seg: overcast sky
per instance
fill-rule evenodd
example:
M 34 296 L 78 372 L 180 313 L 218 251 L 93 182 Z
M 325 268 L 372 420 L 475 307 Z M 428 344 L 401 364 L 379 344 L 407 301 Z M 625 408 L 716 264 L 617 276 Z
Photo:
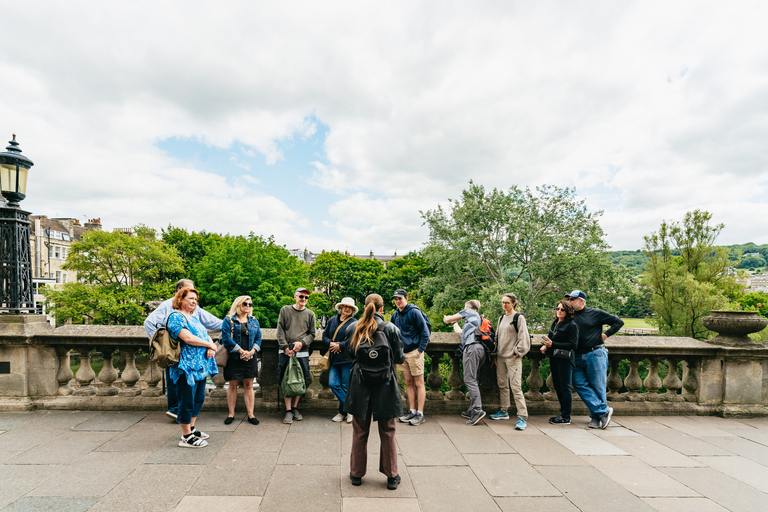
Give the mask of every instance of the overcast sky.
M 158 229 L 169 225 L 223 233 L 272 235 L 289 248 L 387 253 L 419 249 L 429 236 L 419 213 L 458 196 L 471 179 L 487 188 L 549 184 L 573 187 L 591 211 L 604 210 L 601 223 L 613 249 L 639 249 L 643 236 L 694 208 L 706 209 L 727 226 L 717 243 L 768 243 L 765 209 L 768 184 L 768 5 L 764 2 L 625 2 L 478 2 L 203 2 L 0 1 L 4 40 L 0 63 L 0 141 L 15 133 L 24 153 L 34 161 L 24 208 L 51 217 L 101 218 L 106 230 L 143 223 Z

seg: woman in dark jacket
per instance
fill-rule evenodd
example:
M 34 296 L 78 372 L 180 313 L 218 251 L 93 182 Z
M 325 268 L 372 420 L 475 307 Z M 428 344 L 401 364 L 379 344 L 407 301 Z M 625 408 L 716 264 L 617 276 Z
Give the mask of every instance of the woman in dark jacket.
M 353 299 L 345 296 L 335 308 L 340 313 L 329 320 L 323 333 L 324 348 L 322 355 L 328 354 L 330 362 L 329 377 L 329 387 L 340 402 L 338 412 L 331 420 L 335 422 L 340 422 L 345 419 L 349 424 L 354 416 L 346 413 L 344 406 L 352 361 L 347 357 L 346 346 L 350 342 L 358 321 L 353 317 L 359 311 Z
M 237 389 L 238 381 L 242 381 L 244 393 L 244 400 L 248 416 L 248 421 L 254 425 L 259 425 L 259 420 L 254 417 L 254 400 L 253 381 L 258 375 L 258 363 L 255 354 L 260 351 L 261 339 L 261 333 L 259 323 L 251 314 L 253 306 L 251 296 L 239 296 L 233 302 L 229 314 L 223 321 L 221 330 L 222 336 L 222 343 L 229 352 L 228 362 L 224 368 L 224 377 L 229 383 L 227 394 L 228 416 L 224 421 L 226 425 L 233 423 L 237 398 Z
M 353 415 L 353 434 L 350 463 L 350 478 L 353 485 L 361 485 L 367 466 L 367 445 L 371 419 L 377 422 L 381 445 L 379 471 L 387 476 L 387 488 L 395 490 L 400 482 L 397 465 L 397 449 L 395 441 L 396 418 L 402 414 L 402 403 L 394 366 L 404 361 L 403 345 L 399 329 L 393 324 L 385 321 L 382 315 L 383 309 L 383 298 L 377 294 L 372 294 L 366 297 L 364 314 L 358 323 L 351 342 L 347 346 L 347 352 L 353 363 L 351 370 L 345 408 L 348 413 Z M 357 358 L 358 350 L 372 346 L 382 333 L 390 349 L 391 357 L 389 368 L 384 370 L 386 381 L 375 384 L 364 383 L 365 375 Z
M 562 300 L 556 305 L 555 314 L 555 319 L 550 327 L 548 335 L 542 339 L 541 352 L 547 354 L 550 359 L 550 367 L 553 383 L 560 405 L 560 415 L 550 418 L 549 423 L 559 425 L 569 425 L 572 405 L 571 384 L 572 373 L 575 362 L 575 352 L 578 342 L 578 327 L 574 321 L 574 308 L 568 300 Z

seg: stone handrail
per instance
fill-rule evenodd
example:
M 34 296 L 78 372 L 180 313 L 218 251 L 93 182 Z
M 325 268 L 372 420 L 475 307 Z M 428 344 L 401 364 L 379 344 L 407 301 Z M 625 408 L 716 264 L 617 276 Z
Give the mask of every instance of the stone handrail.
M 68 325 L 54 329 L 39 329 L 31 333 L 0 333 L 0 370 L 7 365 L 9 373 L 0 373 L 0 410 L 43 408 L 80 409 L 160 409 L 165 407 L 161 371 L 151 362 L 141 374 L 135 363 L 137 353 L 148 348 L 147 338 L 141 326 L 112 326 Z M 768 348 L 762 344 L 731 346 L 684 338 L 649 336 L 614 336 L 607 341 L 610 367 L 607 377 L 608 400 L 617 412 L 637 414 L 739 414 L 768 415 Z M 435 363 L 426 378 L 429 389 L 426 410 L 432 412 L 459 412 L 467 407 L 459 361 L 453 353 L 460 340 L 458 333 L 433 333 L 426 353 L 437 362 L 447 353 L 450 362 L 450 373 L 445 379 Z M 528 388 L 526 397 L 530 414 L 555 414 L 559 408 L 549 379 L 540 375 L 544 357 L 538 352 L 540 335 L 535 335 L 529 355 L 530 370 L 523 376 Z M 274 329 L 263 329 L 262 370 L 258 378 L 257 407 L 261 410 L 278 410 L 281 403 L 277 378 L 277 343 Z M 484 407 L 490 411 L 498 406 L 499 398 L 494 369 L 487 363 L 480 369 L 480 386 Z M 328 388 L 327 374 L 319 376 L 320 392 L 308 391 L 303 408 L 329 411 L 336 408 L 335 399 Z M 226 408 L 224 381 L 221 373 L 212 379 L 216 387 L 210 391 L 205 408 L 222 410 Z M 94 349 L 106 356 L 120 353 L 122 370 L 114 368 L 111 357 L 104 357 L 104 365 L 97 376 L 91 368 L 91 359 Z M 76 351 L 81 363 L 76 374 L 72 374 L 69 361 Z M 578 399 L 574 401 L 574 414 L 586 413 L 585 405 Z M 319 331 L 312 348 L 318 353 L 322 345 Z M 643 380 L 640 376 L 641 363 L 647 361 L 648 373 Z M 629 372 L 623 379 L 620 373 L 623 360 Z M 682 369 L 682 377 L 675 371 L 664 372 L 665 368 Z M 445 383 L 450 389 L 445 392 L 439 390 Z

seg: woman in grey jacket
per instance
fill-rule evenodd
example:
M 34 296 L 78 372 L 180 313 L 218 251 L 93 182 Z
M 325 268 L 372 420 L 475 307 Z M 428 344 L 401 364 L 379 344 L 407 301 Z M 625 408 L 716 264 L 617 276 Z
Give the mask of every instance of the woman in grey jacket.
M 395 370 L 395 364 L 401 364 L 404 359 L 402 339 L 398 328 L 394 324 L 383 321 L 383 298 L 377 294 L 371 294 L 366 299 L 363 317 L 359 320 L 351 343 L 347 343 L 347 352 L 353 363 L 346 397 L 345 408 L 348 413 L 353 415 L 353 436 L 350 463 L 350 479 L 354 485 L 361 485 L 367 466 L 367 444 L 371 419 L 377 422 L 381 444 L 379 471 L 386 475 L 388 489 L 396 489 L 401 480 L 397 469 L 397 449 L 395 441 L 396 418 L 402 414 L 402 403 Z M 366 364 L 358 359 L 358 355 L 367 354 L 369 349 L 378 342 L 388 345 L 391 357 L 388 368 L 383 368 L 383 377 L 377 382 L 371 384 Z

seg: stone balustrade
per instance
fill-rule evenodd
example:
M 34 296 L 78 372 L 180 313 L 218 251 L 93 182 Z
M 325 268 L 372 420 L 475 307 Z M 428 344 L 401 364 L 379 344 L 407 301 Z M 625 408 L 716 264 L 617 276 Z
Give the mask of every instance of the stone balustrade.
M 0 328 L 0 410 L 59 409 L 137 410 L 165 408 L 163 372 L 151 363 L 139 369 L 136 364 L 137 355 L 145 353 L 148 345 L 143 328 L 139 326 L 63 326 L 54 330 L 45 324 L 15 331 Z M 636 414 L 683 414 L 768 415 L 768 347 L 762 344 L 734 345 L 698 341 L 690 338 L 647 336 L 614 336 L 607 341 L 610 365 L 607 377 L 608 400 L 617 413 Z M 442 375 L 438 364 L 432 364 L 426 379 L 428 387 L 426 411 L 433 413 L 459 412 L 467 406 L 459 359 L 453 354 L 461 336 L 455 333 L 433 333 L 427 352 L 433 361 L 445 361 Z M 541 374 L 548 365 L 539 351 L 539 336 L 535 335 L 532 349 L 528 356 L 530 368 L 524 375 L 529 414 L 555 414 L 559 408 L 549 377 Z M 256 401 L 258 410 L 278 410 L 281 403 L 276 373 L 277 345 L 274 330 L 263 328 L 262 365 Z M 303 409 L 333 411 L 338 404 L 328 388 L 327 374 L 317 374 L 316 383 L 303 400 Z M 480 387 L 485 410 L 494 411 L 500 402 L 494 369 L 486 363 L 480 372 Z M 223 375 L 215 376 L 204 408 L 225 410 L 226 402 Z M 104 360 L 98 376 L 90 366 L 96 351 Z M 575 394 L 574 414 L 586 413 L 586 408 Z M 79 369 L 73 374 L 70 364 L 73 357 L 80 361 Z M 313 346 L 317 354 L 321 345 L 319 332 Z M 112 361 L 118 356 L 121 362 L 116 369 Z

